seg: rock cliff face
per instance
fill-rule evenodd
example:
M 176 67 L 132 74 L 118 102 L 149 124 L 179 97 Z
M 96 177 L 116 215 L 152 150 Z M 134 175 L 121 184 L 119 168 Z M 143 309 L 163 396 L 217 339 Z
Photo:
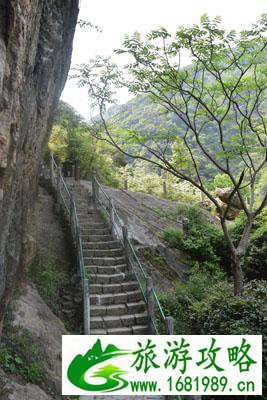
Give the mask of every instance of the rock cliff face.
M 57 106 L 58 100 L 66 80 L 70 64 L 73 37 L 78 13 L 78 0 L 0 0 L 0 320 L 13 285 L 19 275 L 27 249 L 26 226 L 31 214 L 32 205 L 35 199 L 39 168 L 45 151 L 54 112 Z

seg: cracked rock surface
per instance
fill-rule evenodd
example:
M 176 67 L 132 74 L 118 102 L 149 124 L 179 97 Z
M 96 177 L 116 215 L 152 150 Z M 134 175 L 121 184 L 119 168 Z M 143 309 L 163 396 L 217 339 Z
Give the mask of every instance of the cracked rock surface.
M 0 0 L 0 305 L 0 322 L 12 287 L 19 275 L 20 269 L 24 267 L 23 246 L 27 224 L 31 216 L 31 211 L 35 198 L 39 169 L 45 152 L 54 113 L 62 90 L 66 80 L 71 60 L 72 44 L 78 13 L 78 0 Z

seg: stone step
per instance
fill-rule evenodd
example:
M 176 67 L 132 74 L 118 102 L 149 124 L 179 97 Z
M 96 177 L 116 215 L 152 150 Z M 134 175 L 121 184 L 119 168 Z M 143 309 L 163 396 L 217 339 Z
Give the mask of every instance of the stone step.
M 87 199 L 79 200 L 78 200 L 74 198 L 77 213 L 85 210 L 87 214 L 89 212 L 89 208 Z M 67 203 L 68 204 L 70 200 L 69 201 L 69 197 L 64 197 L 64 199 Z
M 133 275 L 132 274 L 128 276 L 123 272 L 118 272 L 120 273 L 112 274 L 91 274 L 90 276 L 90 280 L 94 285 L 94 283 L 99 284 L 111 284 L 122 283 L 126 280 L 128 279 L 128 281 L 133 278 Z
M 124 254 L 124 252 L 122 248 L 112 249 L 89 249 L 84 248 L 83 251 L 84 258 L 85 257 L 105 257 L 103 258 L 109 257 L 107 258 L 114 257 L 122 257 Z
M 89 204 L 89 213 L 90 217 L 93 217 L 91 218 L 95 217 L 100 218 L 98 219 L 103 220 L 103 218 L 101 210 L 98 208 L 91 207 L 93 206 Z
M 110 266 L 121 265 L 126 263 L 126 258 L 125 256 L 121 256 L 119 257 L 84 257 L 84 261 L 85 265 L 89 265 L 106 266 Z
M 76 195 L 73 191 L 72 195 L 73 195 L 74 202 L 75 200 L 76 205 L 83 203 L 88 204 L 88 196 L 86 195 Z M 64 199 L 68 200 L 69 198 L 69 196 L 64 196 L 63 195 Z
M 90 303 L 93 305 L 103 305 L 116 304 L 123 303 L 138 302 L 143 299 L 141 292 L 138 290 L 134 290 L 128 292 L 109 294 L 94 294 L 90 296 Z
M 77 205 L 76 203 L 76 209 L 78 217 L 79 219 L 80 217 L 80 215 L 86 215 L 87 218 L 88 214 L 88 208 L 87 204 L 81 205 Z
M 91 265 L 85 266 L 86 271 L 91 275 L 92 274 L 108 274 L 106 275 L 114 274 L 118 273 L 123 272 L 127 273 L 128 271 L 127 265 L 125 264 L 120 264 L 122 265 L 110 266 L 101 266 Z
M 122 247 L 121 242 L 117 240 L 113 240 L 109 242 L 90 242 L 82 241 L 83 248 L 86 249 L 94 249 L 98 250 L 117 249 Z
M 81 231 L 81 235 L 82 241 L 89 242 L 109 242 L 114 240 L 112 235 L 111 234 L 101 235 L 89 235 L 85 233 L 82 232 L 82 229 Z
M 147 313 L 141 313 L 139 314 L 134 314 L 112 315 L 96 316 L 92 316 L 90 320 L 90 325 L 92 329 L 104 329 L 124 327 L 130 327 L 136 325 L 146 325 L 147 323 Z
M 109 230 L 110 229 L 108 224 L 106 222 L 102 221 L 98 222 L 93 221 L 89 223 L 88 223 L 90 227 L 90 229 L 98 230 L 99 229 L 105 229 Z M 84 216 L 84 218 L 87 218 L 87 216 Z M 79 219 L 79 214 L 78 217 Z
M 74 188 L 72 189 L 71 187 L 70 192 L 72 192 L 73 196 L 78 199 L 82 198 L 86 198 L 84 197 L 88 198 L 88 192 L 83 190 L 77 190 Z
M 143 334 L 148 334 L 148 325 L 147 306 L 140 291 L 138 283 L 133 273 L 129 271 L 121 242 L 113 238 L 108 222 L 99 207 L 93 207 L 92 196 L 87 189 L 83 188 L 72 179 L 68 184 L 75 200 L 78 219 L 80 228 L 86 272 L 90 278 L 91 329 L 91 334 L 118 334 L 122 335 Z
M 94 316 L 110 316 L 131 315 L 140 315 L 144 314 L 147 319 L 147 315 L 146 306 L 144 302 L 143 302 L 142 306 L 138 304 L 138 306 L 136 306 L 137 303 L 133 303 L 134 304 L 132 307 L 131 305 L 132 303 L 120 304 L 108 305 L 91 305 L 90 310 L 92 318 Z M 129 313 L 129 309 L 131 309 L 131 313 Z M 144 322 L 147 323 L 147 320 Z
M 139 300 L 141 301 L 127 303 L 127 307 L 128 313 L 142 313 L 146 307 L 146 303 L 142 300 Z
M 82 188 L 78 187 L 69 186 L 69 191 L 72 192 L 74 197 L 76 197 L 87 194 L 86 191 L 82 190 Z
M 92 294 L 108 294 L 126 292 L 134 291 L 139 289 L 139 287 L 137 281 L 127 281 L 129 282 L 125 282 L 116 284 L 91 284 L 90 286 L 90 290 Z
M 91 305 L 90 310 L 90 314 L 92 317 L 96 316 L 115 315 L 117 316 L 122 315 L 127 313 L 127 309 L 125 304 L 117 304 L 113 305 L 103 306 L 95 305 Z
M 146 325 L 136 325 L 138 326 L 133 326 L 132 329 L 132 334 L 135 335 L 147 335 L 149 333 L 148 330 L 148 326 Z M 113 334 L 115 334 L 114 332 Z
M 85 222 L 89 224 L 94 223 L 103 223 L 107 222 L 102 218 L 103 217 L 97 214 L 93 214 L 90 212 L 90 208 L 87 208 L 86 219 L 86 221 Z
M 108 329 L 91 329 L 90 332 L 91 335 L 102 335 L 106 334 L 111 335 L 131 335 L 148 334 L 148 326 L 146 325 L 135 325 L 137 326 L 129 327 L 110 328 Z
M 83 234 L 88 234 L 89 236 L 96 235 L 103 235 L 108 234 L 110 233 L 110 229 L 108 227 L 100 228 L 95 228 L 91 227 L 90 223 L 86 223 L 85 225 L 85 222 L 81 223 L 79 222 L 80 227 Z

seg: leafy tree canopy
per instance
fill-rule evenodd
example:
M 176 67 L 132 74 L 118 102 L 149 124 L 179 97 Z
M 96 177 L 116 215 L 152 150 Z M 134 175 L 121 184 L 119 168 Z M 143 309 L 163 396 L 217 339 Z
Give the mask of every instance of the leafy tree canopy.
M 239 32 L 222 30 L 219 17 L 211 19 L 205 14 L 199 24 L 191 27 L 180 27 L 173 36 L 163 28 L 153 31 L 143 40 L 138 33 L 125 37 L 123 48 L 116 51 L 117 55 L 129 54 L 133 59 L 125 68 L 125 75 L 109 59 L 99 57 L 88 64 L 79 66 L 74 77 L 78 79 L 78 85 L 88 87 L 89 95 L 99 110 L 100 118 L 94 122 L 94 135 L 100 139 L 104 139 L 126 155 L 147 161 L 183 180 L 187 181 L 204 193 L 217 208 L 224 234 L 229 246 L 234 274 L 235 292 L 239 295 L 243 290 L 243 276 L 240 260 L 245 254 L 253 221 L 266 205 L 267 201 L 266 193 L 258 204 L 255 200 L 255 186 L 263 169 L 266 165 L 267 121 L 266 113 L 267 77 L 266 57 L 267 53 L 267 15 L 263 15 L 259 21 L 248 30 Z M 121 130 L 106 121 L 105 114 L 107 107 L 114 102 L 116 87 L 126 86 L 130 92 L 136 94 L 146 94 L 167 113 L 174 115 L 181 122 L 181 130 L 166 129 L 161 126 L 152 134 L 146 131 Z M 220 204 L 214 194 L 210 192 L 201 164 L 203 158 L 208 166 L 218 174 L 226 175 L 231 182 L 232 190 L 226 207 Z M 227 215 L 236 194 L 247 218 L 240 241 L 237 245 L 232 240 L 226 222 Z M 187 68 L 182 67 L 181 59 L 185 52 L 190 53 L 192 62 Z M 207 139 L 207 129 L 212 132 L 213 141 Z M 248 195 L 244 195 L 244 187 L 248 188 Z M 183 145 L 182 153 L 175 157 Z

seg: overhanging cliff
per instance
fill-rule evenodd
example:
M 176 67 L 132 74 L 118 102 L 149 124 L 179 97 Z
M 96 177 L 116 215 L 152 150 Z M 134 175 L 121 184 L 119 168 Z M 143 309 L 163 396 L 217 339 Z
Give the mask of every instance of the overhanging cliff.
M 38 173 L 44 154 L 55 110 L 69 70 L 72 50 L 72 44 L 78 13 L 78 0 L 0 0 L 0 322 L 4 307 L 21 268 L 23 267 L 27 250 L 26 229 L 35 197 L 38 178 Z

